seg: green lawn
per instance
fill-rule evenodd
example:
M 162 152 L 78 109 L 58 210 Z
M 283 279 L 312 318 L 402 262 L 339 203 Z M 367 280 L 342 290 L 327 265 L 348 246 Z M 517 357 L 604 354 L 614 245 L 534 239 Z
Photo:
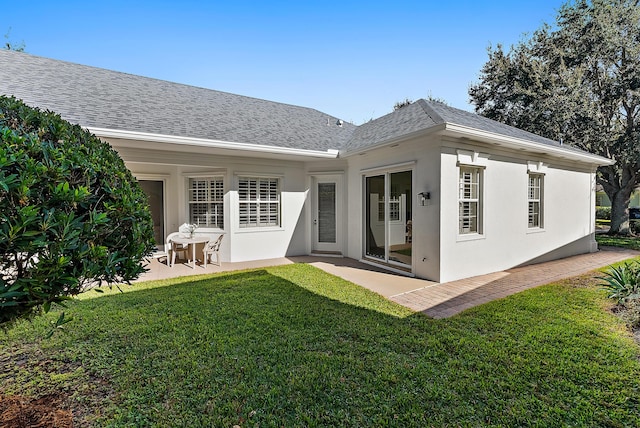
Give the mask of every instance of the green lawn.
M 237 424 L 243 427 L 310 427 L 541 426 L 640 426 L 640 349 L 620 321 L 608 312 L 609 302 L 585 279 L 537 288 L 469 310 L 451 319 L 435 320 L 411 312 L 357 286 L 307 265 L 291 265 L 259 270 L 140 284 L 100 295 L 93 290 L 70 304 L 67 312 L 75 318 L 64 333 L 42 340 L 55 314 L 24 323 L 0 337 L 0 393 L 38 396 L 58 392 L 64 394 L 85 426 L 230 427 Z
M 628 248 L 636 250 L 640 250 L 640 238 L 636 237 L 611 236 L 604 234 L 596 234 L 596 240 L 599 245 L 621 247 Z

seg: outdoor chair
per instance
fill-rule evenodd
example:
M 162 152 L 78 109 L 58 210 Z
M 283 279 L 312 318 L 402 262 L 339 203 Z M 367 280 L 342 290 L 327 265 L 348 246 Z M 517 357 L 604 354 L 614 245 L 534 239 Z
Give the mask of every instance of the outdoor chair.
M 179 253 L 183 254 L 185 259 L 188 259 L 188 246 L 174 242 L 172 239 L 181 235 L 180 232 L 173 232 L 167 236 L 166 240 L 167 256 L 167 265 L 171 267 L 175 264 L 176 254 Z
M 224 235 L 220 235 L 215 241 L 209 241 L 205 246 L 203 250 L 204 267 L 206 268 L 207 261 L 211 255 L 215 254 L 216 258 L 216 261 L 210 263 L 220 266 L 220 257 L 219 252 L 222 240 Z

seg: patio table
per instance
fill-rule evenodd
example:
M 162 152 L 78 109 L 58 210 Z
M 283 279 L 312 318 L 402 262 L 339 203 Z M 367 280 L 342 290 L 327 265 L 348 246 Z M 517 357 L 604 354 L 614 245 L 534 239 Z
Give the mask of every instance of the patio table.
M 185 237 L 175 237 L 171 239 L 173 242 L 181 244 L 187 244 L 192 250 L 192 256 L 191 260 L 192 264 L 192 268 L 195 269 L 196 263 L 196 245 L 201 243 L 206 245 L 210 241 L 210 237 L 202 235 L 203 236 Z

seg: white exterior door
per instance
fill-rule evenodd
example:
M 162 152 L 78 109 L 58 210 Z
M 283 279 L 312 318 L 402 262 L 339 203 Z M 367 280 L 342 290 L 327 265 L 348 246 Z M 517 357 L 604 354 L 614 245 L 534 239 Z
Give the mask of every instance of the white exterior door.
M 342 208 L 341 197 L 341 176 L 330 175 L 332 176 L 315 176 L 313 189 L 314 193 L 312 213 L 313 241 L 313 252 L 342 254 L 341 233 Z

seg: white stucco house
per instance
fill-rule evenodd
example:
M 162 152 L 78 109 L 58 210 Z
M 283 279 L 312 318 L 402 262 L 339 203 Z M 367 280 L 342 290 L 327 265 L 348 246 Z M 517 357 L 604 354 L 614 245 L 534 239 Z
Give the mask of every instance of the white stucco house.
M 0 94 L 15 96 L 30 105 L 57 112 L 65 119 L 81 125 L 114 146 L 149 195 L 160 247 L 166 235 L 186 222 L 199 224 L 198 233 L 225 235 L 221 255 L 223 263 L 310 254 L 350 257 L 416 277 L 442 282 L 498 271 L 524 264 L 598 250 L 595 240 L 595 169 L 612 161 L 439 103 L 421 100 L 358 127 L 311 108 L 294 106 L 13 52 L 0 49 Z

